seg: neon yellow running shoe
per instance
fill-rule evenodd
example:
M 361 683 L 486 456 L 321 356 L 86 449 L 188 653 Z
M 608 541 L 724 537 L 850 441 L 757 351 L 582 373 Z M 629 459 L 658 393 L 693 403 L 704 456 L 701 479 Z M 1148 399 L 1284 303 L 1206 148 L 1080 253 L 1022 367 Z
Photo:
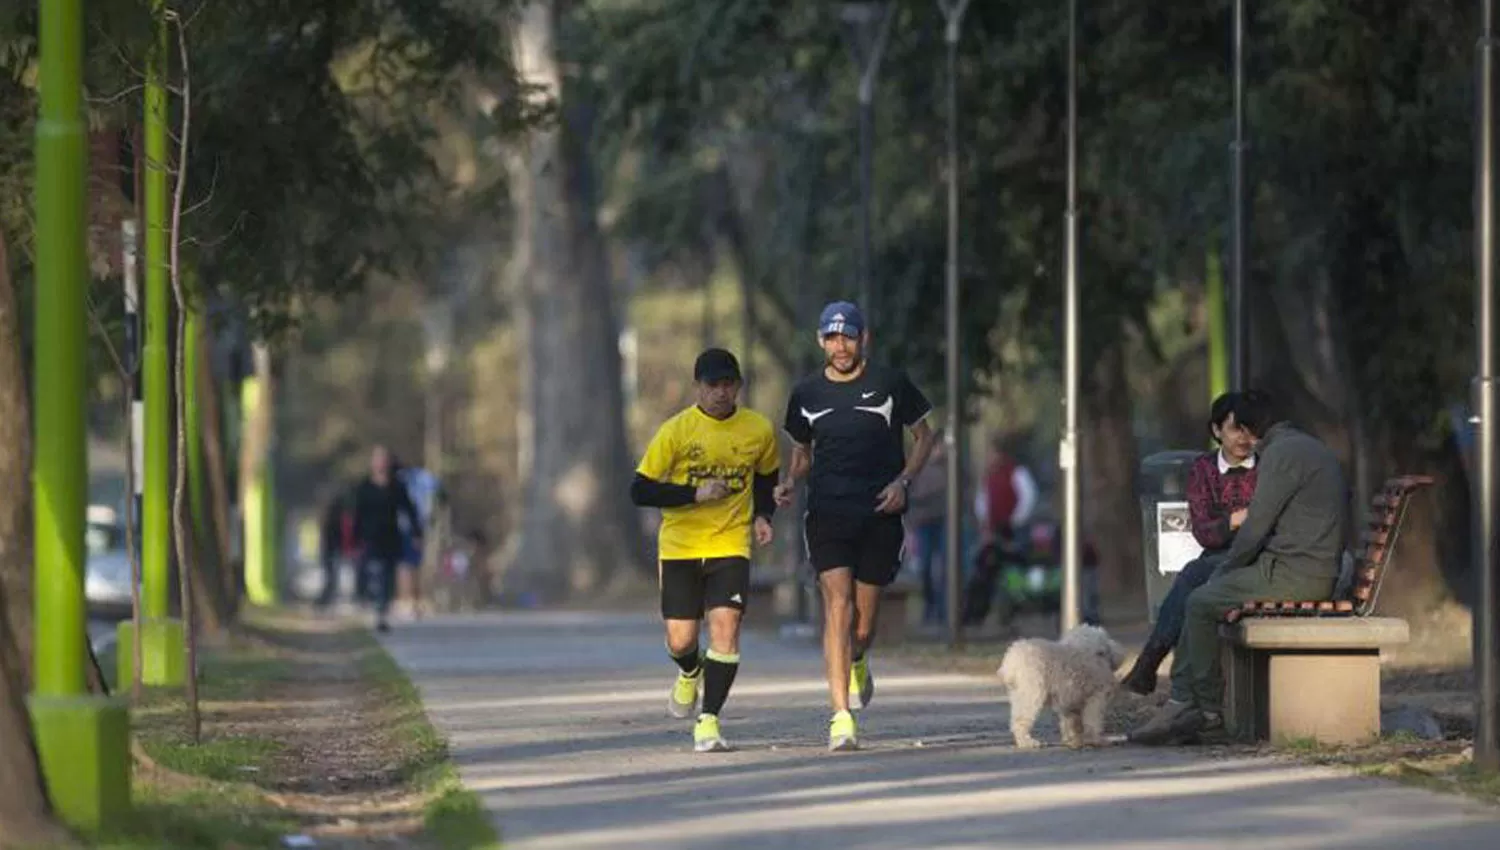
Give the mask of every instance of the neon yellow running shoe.
M 701 668 L 693 677 L 679 673 L 669 695 L 668 710 L 670 715 L 675 718 L 684 719 L 692 716 L 697 707 L 702 676 Z
M 728 752 L 731 748 L 721 735 L 718 716 L 709 714 L 700 714 L 694 728 L 694 751 L 700 753 L 717 752 Z
M 854 750 L 858 749 L 857 730 L 854 716 L 849 711 L 839 711 L 833 715 L 830 722 L 829 743 L 829 750 L 833 752 Z
M 863 658 L 852 663 L 849 690 L 851 708 L 857 710 L 867 707 L 872 701 L 875 688 L 874 678 L 869 669 L 868 659 Z

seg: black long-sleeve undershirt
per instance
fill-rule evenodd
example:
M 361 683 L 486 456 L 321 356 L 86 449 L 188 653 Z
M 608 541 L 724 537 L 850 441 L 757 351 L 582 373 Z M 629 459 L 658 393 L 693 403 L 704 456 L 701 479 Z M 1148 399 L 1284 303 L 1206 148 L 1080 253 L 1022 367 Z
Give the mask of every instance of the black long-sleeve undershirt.
M 696 501 L 696 488 L 691 485 L 660 482 L 636 472 L 630 487 L 630 496 L 634 504 L 641 507 L 668 508 L 690 505 Z
M 660 482 L 636 472 L 631 484 L 630 495 L 633 503 L 640 507 L 668 508 L 692 505 L 696 500 L 696 488 L 691 485 Z M 767 475 L 756 474 L 753 484 L 753 512 L 755 516 L 771 518 L 775 511 L 774 490 L 778 477 L 774 472 Z
M 774 492 L 778 477 L 778 471 L 765 475 L 759 474 L 755 475 L 753 486 L 753 514 L 757 517 L 765 517 L 768 521 L 773 517 L 776 507 L 774 496 Z

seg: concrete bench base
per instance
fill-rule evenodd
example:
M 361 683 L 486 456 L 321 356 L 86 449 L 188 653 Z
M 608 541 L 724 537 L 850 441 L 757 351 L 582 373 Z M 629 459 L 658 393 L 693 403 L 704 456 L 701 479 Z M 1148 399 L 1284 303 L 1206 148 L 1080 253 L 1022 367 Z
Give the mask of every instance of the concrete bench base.
M 1383 648 L 1405 644 L 1409 639 L 1409 625 L 1402 619 L 1374 617 L 1342 618 L 1252 618 L 1221 626 L 1226 684 L 1225 721 L 1229 733 L 1239 739 L 1277 743 L 1311 739 L 1323 744 L 1358 744 L 1380 736 L 1380 653 Z

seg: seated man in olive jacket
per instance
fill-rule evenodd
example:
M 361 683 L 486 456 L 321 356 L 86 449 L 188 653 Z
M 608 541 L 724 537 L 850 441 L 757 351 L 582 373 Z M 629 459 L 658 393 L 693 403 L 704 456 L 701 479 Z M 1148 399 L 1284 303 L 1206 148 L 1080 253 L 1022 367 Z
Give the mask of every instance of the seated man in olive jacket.
M 1348 520 L 1348 487 L 1338 459 L 1325 444 L 1281 419 L 1267 394 L 1248 390 L 1237 407 L 1239 424 L 1252 435 L 1258 459 L 1258 482 L 1244 521 L 1215 576 L 1188 597 L 1184 627 L 1175 649 L 1172 670 L 1172 697 L 1156 715 L 1129 735 L 1131 741 L 1153 745 L 1181 743 L 1222 730 L 1223 675 L 1221 670 L 1218 627 L 1226 613 L 1246 602 L 1265 599 L 1290 600 L 1330 599 L 1338 576 Z

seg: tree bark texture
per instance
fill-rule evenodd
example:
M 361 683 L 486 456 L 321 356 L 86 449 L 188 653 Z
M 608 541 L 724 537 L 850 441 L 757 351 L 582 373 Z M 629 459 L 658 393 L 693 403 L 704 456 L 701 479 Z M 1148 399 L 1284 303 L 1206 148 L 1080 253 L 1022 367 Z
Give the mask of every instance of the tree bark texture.
M 0 706 L 0 814 L 0 846 L 38 845 L 61 840 L 66 836 L 51 817 L 35 749 L 25 700 L 30 678 L 32 600 L 30 450 L 30 414 L 22 349 L 22 320 L 19 314 L 19 300 L 11 278 L 5 233 L 0 230 L 0 477 L 14 484 L 0 492 Z
M 532 136 L 527 149 L 514 166 L 513 193 L 519 216 L 518 233 L 528 354 L 532 450 L 518 547 L 506 582 L 512 589 L 531 589 L 546 598 L 603 591 L 617 580 L 640 580 L 645 562 L 637 518 L 626 497 L 630 464 L 625 438 L 617 322 L 604 245 L 596 218 L 596 185 L 587 150 L 594 115 L 589 104 L 569 97 L 572 88 L 562 80 L 555 37 L 560 13 L 556 0 L 526 3 L 515 35 L 518 67 L 529 83 L 542 86 L 559 99 L 558 122 Z

